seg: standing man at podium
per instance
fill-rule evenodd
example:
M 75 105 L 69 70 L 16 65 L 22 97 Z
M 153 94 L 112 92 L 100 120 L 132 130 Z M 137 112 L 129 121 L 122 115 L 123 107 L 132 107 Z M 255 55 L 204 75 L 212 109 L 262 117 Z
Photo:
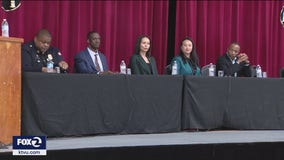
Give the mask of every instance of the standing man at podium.
M 47 72 L 47 61 L 51 59 L 54 63 L 54 67 L 60 67 L 61 72 L 66 72 L 68 68 L 68 64 L 64 61 L 62 56 L 60 52 L 57 48 L 50 46 L 51 41 L 52 37 L 48 30 L 44 29 L 40 29 L 35 36 L 33 41 L 23 44 L 21 49 L 22 55 L 22 71 L 25 72 Z M 55 70 L 52 72 L 56 72 Z

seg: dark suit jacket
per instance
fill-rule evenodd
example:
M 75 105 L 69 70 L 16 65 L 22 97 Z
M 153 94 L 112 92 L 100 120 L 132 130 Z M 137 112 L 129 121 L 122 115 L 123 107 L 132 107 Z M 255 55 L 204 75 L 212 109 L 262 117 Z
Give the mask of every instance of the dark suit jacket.
M 137 54 L 135 54 L 131 56 L 130 61 L 130 66 L 132 74 L 136 74 L 149 75 L 156 75 L 158 74 L 155 60 L 153 57 L 149 57 L 150 65 L 150 67 L 149 68 L 149 64 L 147 64 L 141 56 Z
M 44 53 L 41 53 L 36 47 L 34 42 L 32 40 L 31 42 L 23 44 L 21 48 L 22 69 L 23 72 L 40 72 L 42 71 L 42 67 L 46 67 L 47 65 L 47 58 L 49 54 L 51 54 L 53 59 L 52 60 L 54 63 L 54 67 L 58 67 L 59 65 L 58 63 L 63 60 L 63 59 L 60 52 L 57 48 L 50 46 L 48 50 Z
M 245 62 L 241 62 L 240 64 L 236 63 L 232 64 L 232 62 L 229 56 L 228 56 L 226 52 L 224 55 L 220 56 L 217 60 L 216 67 L 216 71 L 223 70 L 225 76 L 234 76 L 234 73 L 237 73 L 237 76 L 241 77 L 243 76 L 247 77 L 251 77 L 251 70 L 249 65 L 247 66 L 246 67 Z
M 88 49 L 84 49 L 86 50 L 81 51 L 78 53 L 76 55 L 74 59 L 75 63 L 74 64 L 74 69 L 76 73 L 97 73 L 98 71 L 96 69 L 91 56 L 90 55 L 88 51 Z M 105 71 L 109 70 L 108 69 L 106 58 L 100 51 L 99 53 L 98 53 L 102 63 L 103 69 Z

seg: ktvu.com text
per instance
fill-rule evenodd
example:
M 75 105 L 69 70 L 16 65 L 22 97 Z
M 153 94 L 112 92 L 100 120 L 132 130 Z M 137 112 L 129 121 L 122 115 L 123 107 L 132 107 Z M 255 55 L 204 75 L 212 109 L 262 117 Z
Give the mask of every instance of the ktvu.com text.
M 36 155 L 34 156 L 41 155 L 46 155 L 46 137 L 44 136 L 13 136 L 13 155 L 31 156 Z

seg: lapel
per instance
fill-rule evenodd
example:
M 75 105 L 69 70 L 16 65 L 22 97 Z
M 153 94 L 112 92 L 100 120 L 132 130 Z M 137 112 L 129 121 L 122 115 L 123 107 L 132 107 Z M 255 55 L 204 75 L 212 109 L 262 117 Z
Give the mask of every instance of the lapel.
M 98 51 L 98 54 L 100 58 L 104 72 L 106 70 L 104 57 L 103 57 L 102 53 Z
M 227 66 L 231 66 L 232 64 L 232 62 L 230 58 L 227 54 L 226 52 L 225 57 L 227 65 Z
M 155 71 L 156 66 L 154 65 L 157 65 L 153 62 L 151 56 L 149 59 L 151 66 L 151 70 L 152 68 L 153 75 L 157 74 L 156 69 Z
M 144 60 L 141 55 L 138 55 L 140 63 L 141 63 L 141 67 L 144 72 L 150 74 L 150 71 L 148 65 Z M 153 64 L 151 62 L 150 59 L 149 60 L 151 65 Z
M 91 56 L 90 55 L 89 51 L 86 49 L 84 53 L 85 53 L 85 57 L 87 61 L 90 65 L 93 70 L 96 70 L 95 67 L 94 63 Z

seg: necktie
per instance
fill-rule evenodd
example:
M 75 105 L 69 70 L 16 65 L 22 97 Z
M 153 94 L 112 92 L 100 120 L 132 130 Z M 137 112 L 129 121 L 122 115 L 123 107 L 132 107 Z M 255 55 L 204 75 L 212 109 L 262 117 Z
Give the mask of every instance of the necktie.
M 98 54 L 95 54 L 95 67 L 98 72 L 102 71 L 101 70 L 98 62 L 98 57 L 97 59 Z

